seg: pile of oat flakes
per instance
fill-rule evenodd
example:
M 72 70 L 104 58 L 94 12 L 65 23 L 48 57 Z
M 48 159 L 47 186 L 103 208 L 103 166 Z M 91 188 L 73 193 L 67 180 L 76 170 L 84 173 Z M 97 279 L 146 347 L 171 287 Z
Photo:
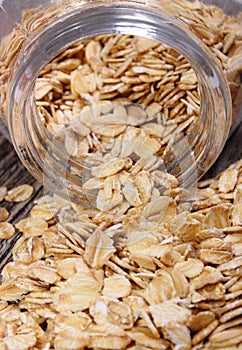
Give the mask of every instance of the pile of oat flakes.
M 241 349 L 242 296 L 242 161 L 237 162 L 213 179 L 200 182 L 194 194 L 180 187 L 175 177 L 165 171 L 162 161 L 171 146 L 174 133 L 188 133 L 199 116 L 200 101 L 196 75 L 185 58 L 174 50 L 154 41 L 130 35 L 104 35 L 77 43 L 63 52 L 45 67 L 36 82 L 35 93 L 36 101 L 44 126 L 61 143 L 72 159 L 88 162 L 91 170 L 87 175 L 83 187 L 91 197 L 94 192 L 96 208 L 83 206 L 54 196 L 40 198 L 30 212 L 30 216 L 14 225 L 7 222 L 9 214 L 4 206 L 0 208 L 0 238 L 9 239 L 17 232 L 23 232 L 12 251 L 13 261 L 4 266 L 0 291 L 0 350 L 46 350 L 123 349 L 138 350 L 167 349 L 184 350 Z M 238 59 L 242 45 L 238 20 L 224 15 L 221 10 L 195 2 L 179 1 L 185 6 L 180 16 L 210 48 L 217 57 L 226 73 L 234 100 L 240 88 L 240 64 Z M 0 103 L 4 107 L 6 92 L 6 80 L 15 56 L 35 21 L 27 12 L 23 21 L 10 38 L 13 50 L 2 50 L 1 57 Z M 10 190 L 0 186 L 0 201 L 25 201 L 33 194 L 33 188 L 27 184 Z
M 122 215 L 122 205 L 106 213 L 95 209 L 89 209 L 53 196 L 39 199 L 27 218 L 17 223 L 15 227 L 3 221 L 0 226 L 0 237 L 9 239 L 17 229 L 23 233 L 12 250 L 13 260 L 3 268 L 0 292 L 0 350 L 83 349 L 130 349 L 134 350 L 163 349 L 220 349 L 233 350 L 241 348 L 242 280 L 241 276 L 242 254 L 242 161 L 238 161 L 214 179 L 200 182 L 189 211 L 184 209 L 183 189 L 175 188 L 168 190 L 167 194 L 149 203 L 149 208 L 140 208 Z M 1 199 L 16 201 L 26 200 L 31 194 L 31 186 L 25 185 L 8 191 L 1 186 Z

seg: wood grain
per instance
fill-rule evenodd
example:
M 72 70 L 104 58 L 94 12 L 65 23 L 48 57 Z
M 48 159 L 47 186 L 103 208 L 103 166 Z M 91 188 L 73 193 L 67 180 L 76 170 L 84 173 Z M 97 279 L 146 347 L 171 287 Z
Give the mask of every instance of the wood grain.
M 41 196 L 44 192 L 41 184 L 37 183 L 24 167 L 18 158 L 11 144 L 0 133 L 0 186 L 5 185 L 10 189 L 18 185 L 26 183 L 33 185 L 35 189 L 33 196 L 28 201 L 21 203 L 12 203 L 4 202 L 0 203 L 0 206 L 5 206 L 10 212 L 9 222 L 14 223 L 27 216 L 31 209 L 36 198 Z M 228 140 L 223 151 L 217 160 L 204 177 L 205 178 L 213 177 L 226 168 L 232 163 L 242 158 L 242 124 L 241 121 Z M 0 272 L 3 267 L 11 258 L 11 249 L 21 234 L 16 234 L 11 240 L 0 240 Z
M 33 205 L 34 200 L 38 197 L 43 193 L 43 189 L 41 185 L 31 176 L 19 160 L 17 155 L 12 145 L 6 140 L 2 134 L 0 134 L 0 186 L 5 185 L 9 189 L 22 184 L 27 183 L 34 186 L 35 191 L 31 198 L 27 201 L 20 203 L 13 203 L 4 201 L 0 203 L 0 206 L 6 207 L 10 213 L 9 222 L 14 223 L 27 216 Z M 21 234 L 16 234 L 12 239 L 6 240 L 0 240 L 0 270 L 11 258 L 11 249 Z

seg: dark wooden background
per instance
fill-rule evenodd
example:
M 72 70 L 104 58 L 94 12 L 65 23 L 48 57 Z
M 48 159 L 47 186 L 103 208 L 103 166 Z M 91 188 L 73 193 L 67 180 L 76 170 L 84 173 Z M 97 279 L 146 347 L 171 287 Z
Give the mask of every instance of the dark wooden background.
M 44 193 L 42 186 L 38 183 L 35 180 L 22 165 L 15 152 L 12 145 L 7 141 L 0 132 L 0 186 L 5 185 L 10 189 L 18 185 L 26 183 L 33 185 L 36 190 L 30 200 L 22 203 L 9 203 L 4 201 L 0 203 L 0 206 L 4 206 L 9 210 L 10 216 L 8 221 L 14 224 L 21 219 L 27 216 L 33 205 L 34 200 L 39 197 Z M 213 177 L 226 168 L 232 163 L 242 158 L 242 123 L 241 119 L 237 126 L 229 138 L 220 156 L 204 177 L 205 178 Z M 0 271 L 7 261 L 11 260 L 11 249 L 21 234 L 16 234 L 11 240 L 0 240 Z

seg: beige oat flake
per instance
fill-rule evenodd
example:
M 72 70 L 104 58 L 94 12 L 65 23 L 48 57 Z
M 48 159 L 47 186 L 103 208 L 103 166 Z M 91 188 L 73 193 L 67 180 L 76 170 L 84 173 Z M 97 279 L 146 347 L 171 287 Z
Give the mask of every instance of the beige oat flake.
M 164 327 L 167 325 L 174 323 L 185 324 L 188 320 L 190 315 L 190 311 L 187 309 L 183 307 L 181 307 L 171 301 L 165 301 L 162 303 L 150 306 L 149 308 L 155 323 L 156 327 Z
M 7 347 L 7 349 L 12 350 L 27 350 L 32 347 L 34 347 L 37 341 L 36 337 L 34 335 L 28 334 L 18 334 L 20 335 L 15 335 L 9 336 L 4 338 L 4 343 Z
M 6 197 L 5 195 L 5 200 L 11 202 L 20 202 L 25 201 L 30 198 L 33 193 L 34 190 L 32 186 L 25 184 L 16 187 L 8 191 Z
M 117 274 L 112 276 L 105 279 L 104 280 L 104 285 L 102 293 L 104 296 L 120 298 L 121 297 L 126 297 L 130 294 L 131 290 L 131 284 L 128 279 L 124 276 L 120 275 Z
M 230 168 L 226 170 L 225 170 L 221 176 L 220 176 L 218 181 L 219 191 L 223 193 L 227 193 L 233 190 L 236 185 L 238 176 L 238 170 L 235 168 Z
M 175 266 L 175 268 L 182 272 L 186 277 L 191 278 L 198 276 L 203 270 L 204 265 L 202 261 L 198 259 L 190 258 L 187 259 L 189 260 L 182 262 L 178 262 Z
M 0 207 L 0 222 L 5 221 L 8 219 L 9 215 L 9 214 L 8 210 L 4 207 Z
M 79 272 L 65 281 L 60 284 L 60 286 L 55 293 L 53 297 L 53 307 L 59 312 L 72 310 L 74 312 L 84 310 L 89 307 L 90 303 L 94 301 L 98 298 L 101 286 L 94 276 L 83 272 Z
M 0 238 L 3 239 L 8 239 L 12 238 L 15 233 L 15 229 L 13 225 L 11 223 L 5 222 L 0 222 Z
M 48 224 L 41 216 L 38 216 L 34 217 L 29 217 L 25 219 L 23 219 L 16 224 L 15 227 L 22 232 L 26 238 L 31 237 L 39 236 L 43 234 L 48 228 Z
M 105 233 L 98 229 L 87 239 L 86 243 L 86 247 L 84 255 L 84 257 L 87 263 L 92 267 L 97 269 L 103 266 L 108 259 L 112 256 L 115 251 L 114 247 L 113 246 L 113 240 L 106 235 Z

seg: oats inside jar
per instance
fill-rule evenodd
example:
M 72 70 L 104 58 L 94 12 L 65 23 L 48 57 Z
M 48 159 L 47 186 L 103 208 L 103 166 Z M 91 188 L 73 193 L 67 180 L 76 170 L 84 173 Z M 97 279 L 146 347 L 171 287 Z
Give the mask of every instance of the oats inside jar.
M 135 207 L 143 205 L 149 201 L 153 189 L 162 190 L 177 186 L 177 180 L 166 173 L 165 155 L 171 151 L 175 137 L 186 134 L 187 130 L 192 127 L 199 113 L 200 103 L 198 84 L 196 75 L 189 62 L 181 55 L 173 49 L 153 40 L 137 36 L 120 34 L 99 36 L 75 44 L 63 52 L 44 68 L 36 81 L 35 88 L 36 101 L 43 124 L 71 159 L 80 165 L 79 169 L 73 166 L 72 173 L 83 179 L 83 188 L 91 202 L 101 210 L 109 210 L 125 201 Z

